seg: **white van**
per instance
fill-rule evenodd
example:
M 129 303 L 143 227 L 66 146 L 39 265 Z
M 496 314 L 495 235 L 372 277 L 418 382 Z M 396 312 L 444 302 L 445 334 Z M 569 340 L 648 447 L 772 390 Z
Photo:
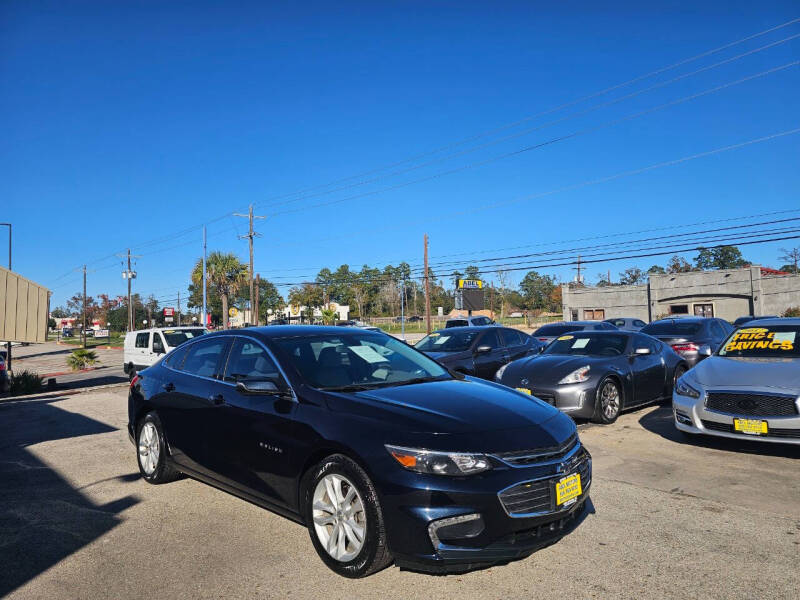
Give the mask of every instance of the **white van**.
M 205 329 L 201 327 L 176 327 L 172 328 L 155 328 L 144 330 L 133 331 L 126 333 L 124 344 L 123 365 L 124 372 L 131 377 L 138 371 L 146 368 L 154 364 L 164 355 L 187 340 L 197 337 L 206 333 Z

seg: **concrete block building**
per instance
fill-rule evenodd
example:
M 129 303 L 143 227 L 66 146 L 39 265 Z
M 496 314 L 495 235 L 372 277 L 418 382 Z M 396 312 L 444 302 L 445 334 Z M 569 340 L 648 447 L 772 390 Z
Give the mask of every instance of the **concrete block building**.
M 791 307 L 800 306 L 800 276 L 755 266 L 738 269 L 650 275 L 647 284 L 626 286 L 574 287 L 569 284 L 562 285 L 562 299 L 564 320 L 601 320 L 614 317 L 631 317 L 649 321 L 668 315 L 716 316 L 731 321 L 743 315 L 780 315 Z

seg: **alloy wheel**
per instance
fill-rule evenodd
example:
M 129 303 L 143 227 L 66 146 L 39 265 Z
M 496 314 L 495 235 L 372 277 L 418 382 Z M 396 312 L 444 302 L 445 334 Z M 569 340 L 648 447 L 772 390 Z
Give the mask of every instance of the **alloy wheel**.
M 138 448 L 139 458 L 142 468 L 147 475 L 152 475 L 157 468 L 160 452 L 159 438 L 158 433 L 154 424 L 148 421 L 143 426 L 140 432 Z
M 619 392 L 617 387 L 613 382 L 609 381 L 604 384 L 600 394 L 601 400 L 601 409 L 605 418 L 608 419 L 613 419 L 619 411 L 620 406 L 619 401 Z
M 330 473 L 318 482 L 314 490 L 312 511 L 314 530 L 321 544 L 330 556 L 339 561 L 346 562 L 356 557 L 363 547 L 366 533 L 366 515 L 362 499 L 358 491 L 349 479 L 341 475 Z

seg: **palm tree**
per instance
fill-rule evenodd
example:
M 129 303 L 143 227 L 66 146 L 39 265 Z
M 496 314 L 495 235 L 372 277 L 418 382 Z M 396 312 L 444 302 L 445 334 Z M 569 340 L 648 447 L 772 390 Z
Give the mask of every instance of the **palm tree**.
M 234 253 L 224 253 L 217 250 L 209 254 L 206 261 L 207 286 L 214 289 L 221 299 L 223 324 L 224 329 L 228 329 L 228 302 L 231 295 L 235 294 L 239 287 L 247 281 L 248 268 Z M 202 285 L 202 259 L 198 259 L 191 276 L 193 284 Z

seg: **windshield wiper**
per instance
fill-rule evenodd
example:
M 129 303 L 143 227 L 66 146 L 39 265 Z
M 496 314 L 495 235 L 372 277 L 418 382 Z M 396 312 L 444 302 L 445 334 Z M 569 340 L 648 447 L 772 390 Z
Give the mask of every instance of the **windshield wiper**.
M 425 377 L 420 377 L 414 378 L 407 380 L 395 382 L 390 382 L 388 385 L 398 386 L 409 385 L 441 380 L 439 376 L 427 376 Z
M 362 390 L 372 389 L 375 385 L 365 384 L 347 384 L 349 385 L 317 388 L 322 391 L 337 392 L 364 391 Z

